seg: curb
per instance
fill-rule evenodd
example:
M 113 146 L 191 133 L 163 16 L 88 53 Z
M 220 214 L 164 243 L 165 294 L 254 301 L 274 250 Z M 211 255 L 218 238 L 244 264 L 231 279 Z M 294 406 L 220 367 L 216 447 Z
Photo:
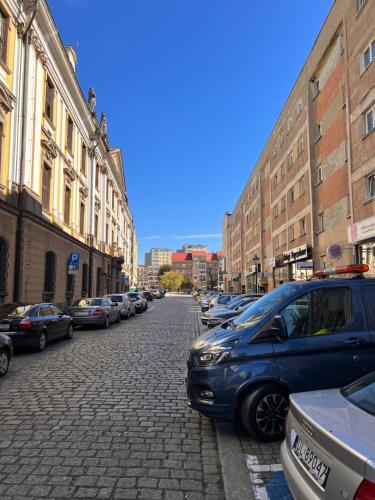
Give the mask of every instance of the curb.
M 225 422 L 215 422 L 219 457 L 221 467 L 224 490 L 226 500 L 255 500 L 252 490 L 249 473 L 246 464 L 243 450 L 237 434 L 232 424 Z

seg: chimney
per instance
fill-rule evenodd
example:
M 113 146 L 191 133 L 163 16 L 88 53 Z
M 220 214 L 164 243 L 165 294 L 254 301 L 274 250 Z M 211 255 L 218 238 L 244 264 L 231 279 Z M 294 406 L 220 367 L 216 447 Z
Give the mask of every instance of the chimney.
M 76 70 L 77 60 L 77 56 L 72 46 L 65 46 L 65 49 L 69 60 L 72 66 L 74 71 Z

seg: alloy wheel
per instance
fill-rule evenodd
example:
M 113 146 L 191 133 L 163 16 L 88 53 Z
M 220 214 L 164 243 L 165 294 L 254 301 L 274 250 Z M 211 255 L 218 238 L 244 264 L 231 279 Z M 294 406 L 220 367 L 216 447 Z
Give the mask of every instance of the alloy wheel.
M 39 336 L 39 350 L 42 351 L 45 349 L 46 345 L 47 338 L 45 332 L 41 332 Z
M 288 400 L 284 395 L 276 393 L 266 395 L 259 403 L 256 410 L 256 423 L 258 427 L 265 435 L 272 436 L 284 431 L 285 426 L 285 422 L 288 410 Z
M 2 376 L 6 374 L 9 366 L 9 358 L 8 354 L 4 351 L 1 351 L 0 354 L 0 376 Z

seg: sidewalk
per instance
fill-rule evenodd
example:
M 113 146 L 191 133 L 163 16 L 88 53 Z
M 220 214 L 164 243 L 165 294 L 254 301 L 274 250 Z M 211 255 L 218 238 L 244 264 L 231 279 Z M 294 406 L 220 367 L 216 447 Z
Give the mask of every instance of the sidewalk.
M 293 500 L 288 489 L 282 469 L 280 458 L 280 443 L 260 443 L 254 440 L 245 432 L 240 424 L 236 424 L 216 421 L 216 428 L 217 440 L 226 500 Z M 197 337 L 207 331 L 201 321 L 201 311 L 199 306 L 194 303 L 195 311 L 195 336 Z

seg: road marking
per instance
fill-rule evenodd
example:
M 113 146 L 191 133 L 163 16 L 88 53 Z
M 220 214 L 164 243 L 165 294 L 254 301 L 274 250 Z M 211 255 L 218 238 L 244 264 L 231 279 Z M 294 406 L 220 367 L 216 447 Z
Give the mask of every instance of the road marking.
M 283 472 L 282 464 L 259 464 L 259 458 L 255 455 L 246 455 L 246 463 L 249 473 L 254 496 L 256 500 L 273 500 L 275 499 L 292 500 L 292 496 L 289 492 Z
M 156 307 L 152 306 L 147 308 L 146 312 L 150 312 L 151 311 Z

